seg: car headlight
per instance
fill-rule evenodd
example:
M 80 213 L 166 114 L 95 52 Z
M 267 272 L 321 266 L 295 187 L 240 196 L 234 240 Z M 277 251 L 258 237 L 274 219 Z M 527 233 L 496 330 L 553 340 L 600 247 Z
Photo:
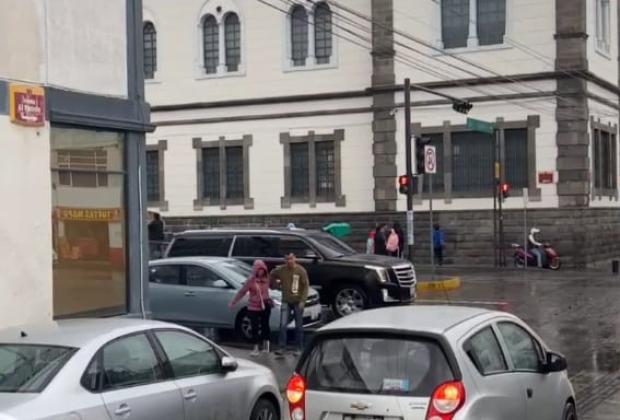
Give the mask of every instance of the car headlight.
M 382 267 L 367 265 L 369 266 L 365 266 L 366 269 L 371 270 L 375 272 L 378 278 L 381 283 L 385 283 L 389 282 L 389 274 L 387 269 Z

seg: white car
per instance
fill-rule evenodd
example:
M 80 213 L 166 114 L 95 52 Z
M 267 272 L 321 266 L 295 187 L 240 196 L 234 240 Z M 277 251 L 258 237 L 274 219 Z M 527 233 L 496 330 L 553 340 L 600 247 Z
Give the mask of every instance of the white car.
M 59 321 L 53 324 L 0 331 L 0 420 L 112 420 L 119 419 L 142 420 L 218 420 L 223 419 L 280 420 L 281 400 L 275 377 L 270 370 L 245 360 L 236 361 L 222 349 L 203 337 L 185 328 L 170 324 L 151 321 L 110 318 Z
M 300 360 L 295 373 L 286 389 L 292 420 L 577 420 L 574 392 L 566 373 L 567 363 L 563 356 L 549 350 L 540 338 L 523 322 L 513 315 L 481 309 L 452 306 L 411 306 L 372 310 L 342 318 L 320 329 Z

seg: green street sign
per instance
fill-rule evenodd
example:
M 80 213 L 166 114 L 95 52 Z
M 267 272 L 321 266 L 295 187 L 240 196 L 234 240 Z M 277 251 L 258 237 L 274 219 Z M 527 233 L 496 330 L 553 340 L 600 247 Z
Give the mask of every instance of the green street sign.
M 495 130 L 495 124 L 471 118 L 467 118 L 467 128 L 473 131 L 489 134 L 494 134 Z

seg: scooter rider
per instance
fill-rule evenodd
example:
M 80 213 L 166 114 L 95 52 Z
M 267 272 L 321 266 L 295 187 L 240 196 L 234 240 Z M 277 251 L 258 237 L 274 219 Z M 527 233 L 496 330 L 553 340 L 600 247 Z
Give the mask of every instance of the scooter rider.
M 529 235 L 528 240 L 529 242 L 530 252 L 535 255 L 537 259 L 538 267 L 542 268 L 545 262 L 546 256 L 544 249 L 544 245 L 536 240 L 535 235 L 541 232 L 536 228 L 532 228 Z

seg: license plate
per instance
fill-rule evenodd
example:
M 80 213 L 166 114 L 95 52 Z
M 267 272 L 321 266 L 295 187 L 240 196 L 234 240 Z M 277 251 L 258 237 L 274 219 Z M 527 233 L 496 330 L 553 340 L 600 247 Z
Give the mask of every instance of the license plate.
M 344 415 L 342 420 L 382 420 L 385 418 L 381 416 L 377 416 L 357 415 Z

